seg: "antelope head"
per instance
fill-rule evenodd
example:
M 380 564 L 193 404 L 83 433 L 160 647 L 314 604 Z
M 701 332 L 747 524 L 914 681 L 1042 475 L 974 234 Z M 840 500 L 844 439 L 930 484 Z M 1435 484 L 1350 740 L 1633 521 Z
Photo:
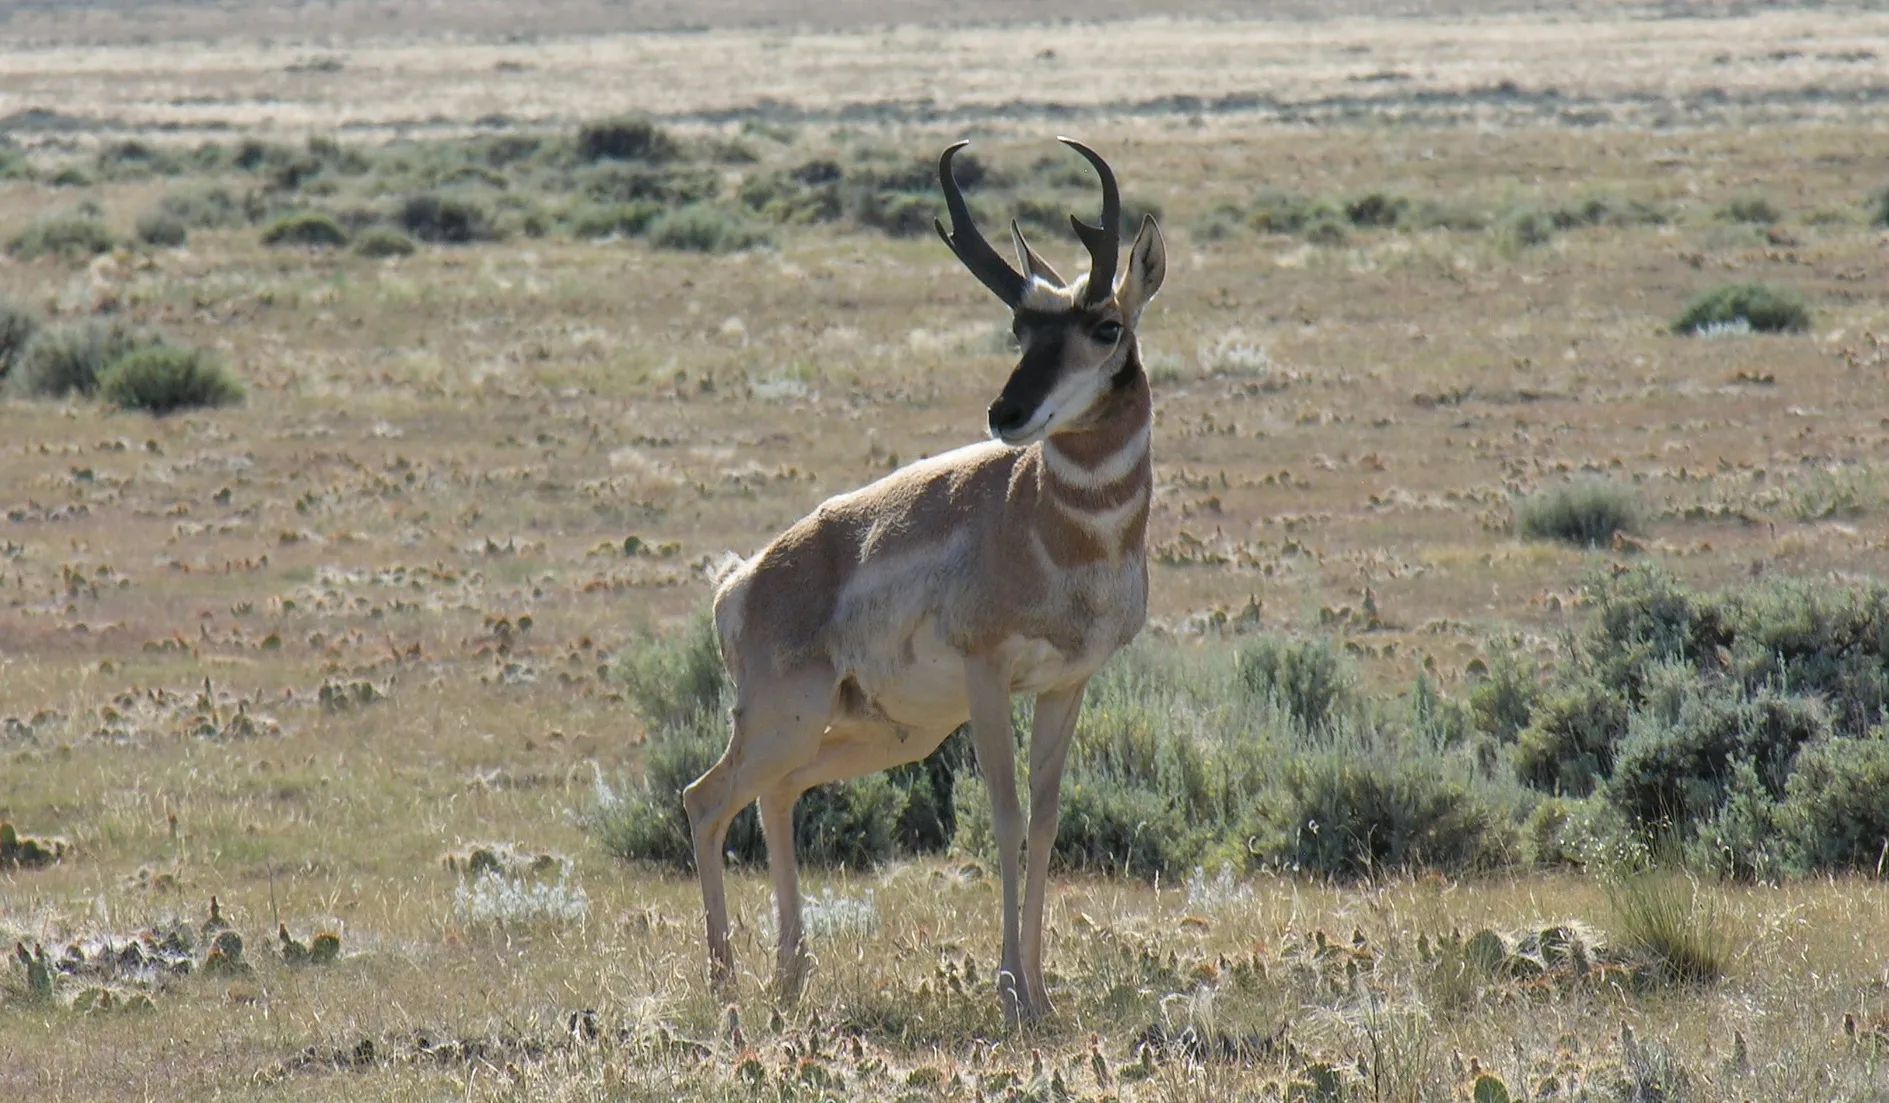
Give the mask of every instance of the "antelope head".
M 943 150 L 938 169 L 952 229 L 937 221 L 937 231 L 961 262 L 1013 312 L 1012 329 L 1021 357 L 987 415 L 991 436 L 1011 446 L 1024 446 L 1061 432 L 1078 432 L 1091 427 L 1124 395 L 1141 384 L 1141 365 L 1134 331 L 1143 308 L 1157 293 L 1165 274 L 1165 246 L 1152 214 L 1144 217 L 1123 272 L 1117 273 L 1120 250 L 1120 198 L 1113 172 L 1101 156 L 1074 139 L 1059 138 L 1093 165 L 1100 178 L 1103 200 L 1099 224 L 1087 224 L 1070 215 L 1071 225 L 1091 256 L 1087 273 L 1067 282 L 1031 248 L 1014 219 L 1011 224 L 1012 240 L 1022 272 L 1008 263 L 977 230 L 951 168 L 953 156 L 969 142 L 960 141 Z

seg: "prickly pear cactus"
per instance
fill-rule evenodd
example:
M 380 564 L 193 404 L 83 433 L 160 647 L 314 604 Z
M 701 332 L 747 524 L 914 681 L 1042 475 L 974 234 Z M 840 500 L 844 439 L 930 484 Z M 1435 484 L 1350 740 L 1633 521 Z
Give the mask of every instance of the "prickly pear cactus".
M 1497 1076 L 1485 1073 L 1477 1078 L 1473 1086 L 1472 1095 L 1473 1103 L 1511 1103 L 1512 1098 L 1505 1083 Z

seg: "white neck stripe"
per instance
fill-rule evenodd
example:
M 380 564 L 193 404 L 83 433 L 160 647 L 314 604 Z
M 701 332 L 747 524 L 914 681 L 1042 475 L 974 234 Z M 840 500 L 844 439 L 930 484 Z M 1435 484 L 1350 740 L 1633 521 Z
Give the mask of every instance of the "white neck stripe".
M 1097 489 L 1113 485 L 1132 474 L 1148 454 L 1151 437 L 1151 428 L 1145 425 L 1128 443 L 1094 467 L 1084 467 L 1065 456 L 1049 441 L 1043 445 L 1046 462 L 1057 479 L 1064 484 L 1083 489 Z

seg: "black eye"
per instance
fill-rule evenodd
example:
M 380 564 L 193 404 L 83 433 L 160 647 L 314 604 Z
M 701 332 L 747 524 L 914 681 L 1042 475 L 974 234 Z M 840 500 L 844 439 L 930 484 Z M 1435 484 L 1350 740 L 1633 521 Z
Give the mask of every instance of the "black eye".
M 1121 323 L 1113 321 L 1106 321 L 1095 327 L 1091 333 L 1093 339 L 1104 344 L 1113 344 L 1120 339 L 1123 329 Z

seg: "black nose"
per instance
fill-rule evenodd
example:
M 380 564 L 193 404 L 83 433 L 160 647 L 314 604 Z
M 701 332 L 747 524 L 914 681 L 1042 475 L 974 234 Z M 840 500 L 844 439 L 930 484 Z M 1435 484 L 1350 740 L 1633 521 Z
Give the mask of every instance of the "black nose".
M 1030 411 L 1024 405 L 1007 397 L 1000 397 L 989 406 L 988 417 L 989 425 L 993 432 L 1000 434 L 1009 434 L 1021 429 L 1029 421 Z

